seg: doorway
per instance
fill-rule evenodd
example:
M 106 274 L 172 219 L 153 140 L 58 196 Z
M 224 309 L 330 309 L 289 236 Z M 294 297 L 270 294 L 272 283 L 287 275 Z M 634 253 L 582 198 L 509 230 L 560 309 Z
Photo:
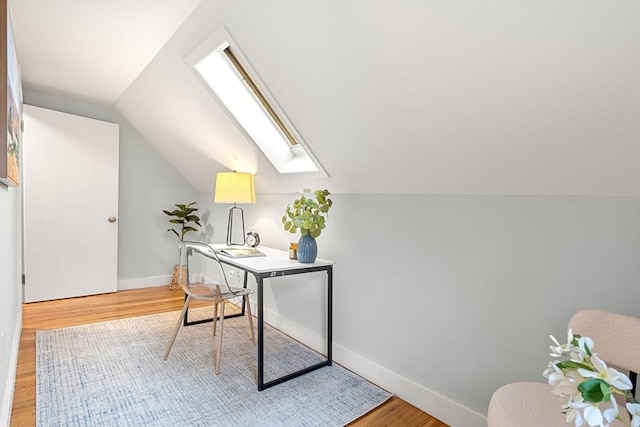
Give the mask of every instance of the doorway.
M 117 291 L 118 176 L 119 125 L 28 105 L 24 105 L 23 153 L 24 157 L 24 240 L 25 302 L 32 302 L 112 292 Z

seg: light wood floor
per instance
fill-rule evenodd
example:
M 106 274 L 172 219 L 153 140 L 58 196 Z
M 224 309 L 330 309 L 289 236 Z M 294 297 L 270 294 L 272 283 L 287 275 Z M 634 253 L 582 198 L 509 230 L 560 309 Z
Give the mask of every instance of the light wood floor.
M 27 304 L 23 304 L 23 324 L 18 361 L 16 383 L 11 422 L 11 427 L 29 427 L 35 425 L 35 330 L 40 329 L 51 329 L 178 310 L 182 307 L 184 294 L 179 290 L 169 290 L 167 286 L 163 286 L 92 296 Z M 349 425 L 360 427 L 368 426 L 404 426 L 447 427 L 445 424 L 395 396 L 384 404 Z

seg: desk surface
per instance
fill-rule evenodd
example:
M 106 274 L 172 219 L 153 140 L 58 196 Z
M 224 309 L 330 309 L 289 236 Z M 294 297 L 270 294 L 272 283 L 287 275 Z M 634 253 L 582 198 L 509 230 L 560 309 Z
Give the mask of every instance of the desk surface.
M 317 258 L 314 263 L 300 263 L 299 261 L 290 259 L 288 251 L 275 249 L 263 246 L 256 247 L 267 256 L 238 258 L 234 258 L 221 255 L 218 257 L 225 263 L 257 273 L 266 273 L 276 271 L 289 271 L 314 267 L 330 266 L 334 264 L 334 261 L 326 260 Z M 224 244 L 211 244 L 213 250 L 228 246 Z

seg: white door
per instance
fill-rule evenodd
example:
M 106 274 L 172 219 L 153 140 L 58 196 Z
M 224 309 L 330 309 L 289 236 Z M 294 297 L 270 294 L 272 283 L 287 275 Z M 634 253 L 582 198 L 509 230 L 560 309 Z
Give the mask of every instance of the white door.
M 119 125 L 32 106 L 25 105 L 23 142 L 24 171 L 25 287 L 25 302 L 32 302 L 112 292 L 117 291 L 117 246 Z

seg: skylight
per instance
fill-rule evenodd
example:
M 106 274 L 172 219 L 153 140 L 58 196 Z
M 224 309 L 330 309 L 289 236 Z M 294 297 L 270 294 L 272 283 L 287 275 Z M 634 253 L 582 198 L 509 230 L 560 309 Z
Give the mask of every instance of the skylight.
M 227 33 L 223 31 L 223 38 L 216 43 L 212 40 L 208 40 L 209 50 L 214 42 L 216 47 L 191 62 L 203 79 L 226 108 L 228 112 L 280 173 L 319 172 L 326 176 L 318 162 L 310 156 L 308 151 L 301 142 L 300 138 L 278 108 L 273 100 L 268 98 L 265 90 L 261 89 L 256 79 L 241 62 L 239 50 L 233 46 Z

